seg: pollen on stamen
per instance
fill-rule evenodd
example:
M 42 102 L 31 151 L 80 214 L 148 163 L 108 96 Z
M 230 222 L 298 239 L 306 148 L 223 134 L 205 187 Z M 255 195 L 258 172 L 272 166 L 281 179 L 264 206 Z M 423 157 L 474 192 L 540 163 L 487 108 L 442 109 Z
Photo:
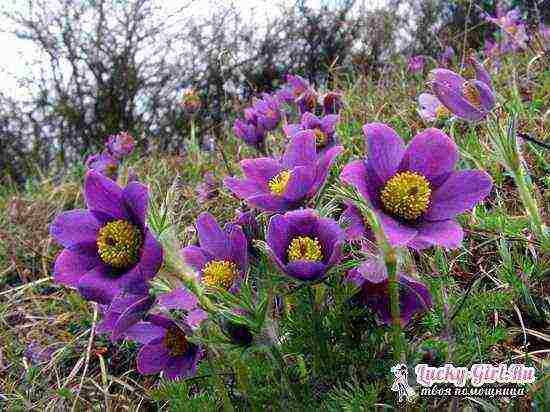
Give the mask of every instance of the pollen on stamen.
M 168 329 L 164 337 L 164 344 L 168 349 L 171 356 L 180 356 L 184 355 L 187 351 L 189 347 L 189 342 L 188 342 L 184 332 L 175 326 L 174 328 Z
M 238 273 L 238 268 L 236 264 L 232 262 L 224 260 L 214 260 L 207 263 L 202 270 L 202 282 L 210 286 L 221 288 L 227 290 L 231 287 Z
M 327 143 L 327 137 L 325 133 L 318 128 L 314 129 L 314 130 L 316 145 L 318 147 L 322 147 L 326 145 Z
M 143 239 L 140 231 L 136 226 L 125 220 L 116 220 L 108 223 L 99 230 L 97 241 L 98 253 L 103 262 L 118 269 L 125 269 L 131 266 L 137 262 L 139 258 L 139 254 Z
M 441 105 L 439 105 L 435 111 L 435 114 L 438 119 L 443 119 L 448 117 L 452 114 L 451 113 L 445 106 Z
M 386 210 L 395 215 L 402 218 L 412 220 L 421 216 L 428 208 L 430 200 L 431 192 L 429 181 L 419 173 L 407 171 L 395 174 L 385 185 L 380 194 L 381 200 Z
M 481 97 L 479 92 L 475 85 L 470 81 L 466 81 L 463 85 L 463 94 L 467 101 L 477 108 L 481 108 Z
M 270 190 L 273 194 L 280 195 L 284 193 L 289 182 L 291 175 L 291 171 L 285 170 L 280 172 L 269 181 L 268 186 Z
M 322 249 L 319 241 L 317 238 L 313 238 L 306 236 L 301 236 L 293 239 L 290 244 L 287 251 L 288 262 L 299 261 L 322 261 L 323 259 Z

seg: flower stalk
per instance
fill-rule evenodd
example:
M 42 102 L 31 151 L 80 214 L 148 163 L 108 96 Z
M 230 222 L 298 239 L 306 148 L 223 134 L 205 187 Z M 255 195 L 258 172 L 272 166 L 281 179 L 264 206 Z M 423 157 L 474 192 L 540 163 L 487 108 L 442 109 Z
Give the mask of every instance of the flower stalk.
M 390 244 L 384 232 L 376 215 L 371 209 L 366 209 L 366 217 L 375 236 L 379 249 L 381 250 L 385 266 L 387 271 L 390 303 L 390 310 L 392 322 L 392 333 L 394 352 L 394 359 L 399 362 L 404 362 L 404 342 L 402 330 L 401 319 L 399 293 L 399 285 L 397 275 L 397 255 L 396 251 Z

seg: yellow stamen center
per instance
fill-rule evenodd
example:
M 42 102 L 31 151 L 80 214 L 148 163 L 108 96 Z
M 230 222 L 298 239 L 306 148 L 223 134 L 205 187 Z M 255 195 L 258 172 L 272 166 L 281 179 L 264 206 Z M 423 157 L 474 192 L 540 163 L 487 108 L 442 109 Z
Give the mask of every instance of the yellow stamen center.
M 307 236 L 301 236 L 293 239 L 290 244 L 287 251 L 288 260 L 289 262 L 298 261 L 322 261 L 323 257 L 321 246 L 317 238 L 313 239 Z
M 291 175 L 291 171 L 285 170 L 279 173 L 269 181 L 268 185 L 270 190 L 273 194 L 280 195 L 284 193 L 289 182 Z
M 449 117 L 451 114 L 451 113 L 445 106 L 441 105 L 439 105 L 435 111 L 435 114 L 437 118 L 441 119 Z
M 142 236 L 140 230 L 134 225 L 124 220 L 116 220 L 108 223 L 99 230 L 97 240 L 98 252 L 103 262 L 113 267 L 120 269 L 128 268 L 137 262 L 139 258 L 139 254 L 142 243 Z
M 231 287 L 238 273 L 238 268 L 236 264 L 232 262 L 223 260 L 214 260 L 207 263 L 202 270 L 203 275 L 202 277 L 202 281 L 209 286 L 221 288 L 227 290 Z
M 116 173 L 118 168 L 116 164 L 109 164 L 108 166 L 107 164 L 105 171 L 108 177 L 112 178 L 114 177 Z
M 315 128 L 317 129 L 314 129 L 315 138 L 317 147 L 322 147 L 326 145 L 327 141 L 327 137 L 323 131 L 322 132 L 319 128 Z
M 427 210 L 429 205 L 431 192 L 430 185 L 427 179 L 419 173 L 406 171 L 408 172 L 398 173 L 388 180 L 380 194 L 381 200 L 386 210 L 402 218 L 409 219 L 416 219 Z
M 481 107 L 480 93 L 473 83 L 469 81 L 466 81 L 463 85 L 463 94 L 464 96 L 474 107 L 479 108 Z
M 174 327 L 175 328 L 168 329 L 165 335 L 164 340 L 164 344 L 169 350 L 171 356 L 181 356 L 185 354 L 189 347 L 189 344 L 183 331 L 178 328 Z

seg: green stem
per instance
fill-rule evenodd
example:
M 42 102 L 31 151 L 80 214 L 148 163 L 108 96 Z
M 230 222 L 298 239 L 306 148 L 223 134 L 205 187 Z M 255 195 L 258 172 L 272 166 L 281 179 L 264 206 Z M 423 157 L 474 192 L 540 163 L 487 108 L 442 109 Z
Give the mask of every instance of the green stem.
M 394 359 L 399 362 L 405 362 L 405 348 L 404 339 L 402 331 L 401 318 L 399 301 L 399 287 L 397 271 L 397 255 L 396 251 L 389 243 L 375 213 L 368 208 L 366 215 L 373 232 L 374 232 L 378 245 L 382 253 L 384 262 L 386 269 L 388 278 L 390 305 L 390 310 L 392 321 L 392 337 L 394 352 Z

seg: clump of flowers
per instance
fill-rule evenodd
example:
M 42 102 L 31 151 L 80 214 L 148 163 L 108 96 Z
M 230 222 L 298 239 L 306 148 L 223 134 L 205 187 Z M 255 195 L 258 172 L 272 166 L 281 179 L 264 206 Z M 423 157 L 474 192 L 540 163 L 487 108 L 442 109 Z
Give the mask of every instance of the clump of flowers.
M 135 140 L 129 133 L 125 132 L 120 132 L 120 133 L 109 136 L 108 140 L 106 145 L 109 151 L 115 158 L 120 159 L 125 157 L 129 155 L 133 152 L 135 145 Z
M 431 83 L 433 91 L 440 102 L 453 114 L 462 119 L 469 121 L 479 121 L 486 117 L 488 113 L 492 110 L 495 104 L 495 98 L 492 88 L 490 76 L 483 66 L 474 58 L 470 56 L 469 60 L 475 70 L 476 75 L 476 79 L 466 79 L 451 70 L 440 68 L 432 70 L 431 74 L 433 79 Z
M 148 205 L 148 189 L 139 182 L 132 182 L 124 188 L 119 187 L 115 182 L 92 169 L 87 173 L 84 184 L 84 192 L 87 208 L 65 212 L 58 216 L 50 226 L 50 233 L 55 240 L 65 248 L 57 257 L 54 268 L 54 278 L 56 282 L 77 288 L 84 298 L 107 305 L 120 293 L 146 294 L 148 289 L 147 282 L 155 276 L 162 263 L 163 254 L 160 245 L 146 225 L 146 217 Z
M 282 212 L 297 208 L 303 205 L 316 194 L 324 183 L 330 168 L 335 158 L 342 150 L 342 146 L 334 146 L 319 156 L 316 150 L 316 138 L 314 132 L 307 130 L 295 134 L 288 145 L 281 159 L 266 158 L 246 159 L 240 162 L 241 167 L 245 175 L 244 179 L 232 177 L 225 178 L 224 183 L 236 196 L 245 200 L 252 207 L 273 212 Z
M 302 281 L 317 281 L 326 276 L 328 270 L 341 260 L 341 250 L 344 238 L 344 233 L 337 223 L 333 219 L 320 218 L 314 210 L 306 209 L 288 212 L 283 215 L 275 215 L 270 220 L 266 238 L 270 251 L 270 256 L 282 272 L 289 276 Z
M 338 142 L 335 135 L 336 129 L 336 125 L 339 120 L 339 116 L 332 114 L 326 115 L 320 118 L 313 114 L 306 111 L 301 117 L 300 123 L 296 124 L 288 124 L 283 127 L 284 132 L 288 137 L 292 137 L 301 130 L 310 130 L 314 132 L 316 141 L 316 146 L 319 151 L 322 151 L 334 146 Z
M 477 170 L 459 171 L 454 170 L 458 157 L 458 151 L 454 142 L 440 130 L 432 128 L 424 131 L 415 136 L 407 147 L 393 129 L 382 123 L 370 123 L 363 126 L 368 154 L 368 159 L 354 161 L 345 166 L 340 176 L 343 181 L 355 187 L 377 215 L 389 242 L 396 247 L 400 245 L 420 250 L 436 245 L 452 248 L 459 247 L 463 237 L 463 231 L 453 217 L 470 209 L 488 194 L 492 186 L 491 178 L 486 172 Z

